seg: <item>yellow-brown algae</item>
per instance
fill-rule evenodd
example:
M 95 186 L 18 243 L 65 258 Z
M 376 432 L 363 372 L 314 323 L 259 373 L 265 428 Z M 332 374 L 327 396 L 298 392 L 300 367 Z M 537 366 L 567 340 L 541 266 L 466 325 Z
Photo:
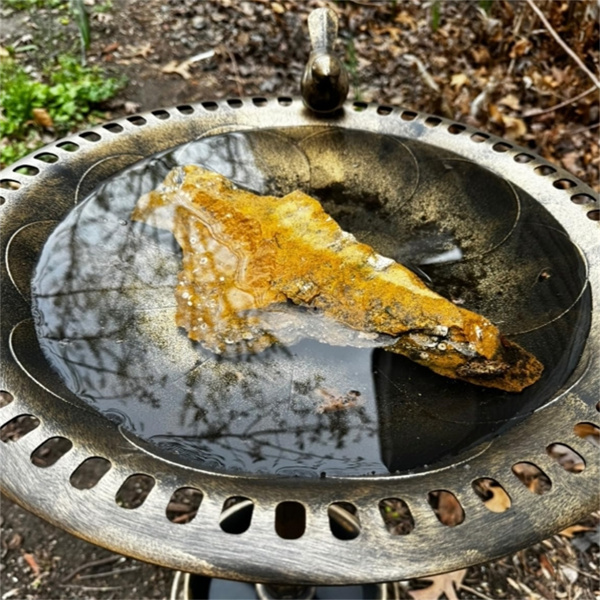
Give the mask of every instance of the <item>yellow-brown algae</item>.
M 223 176 L 193 165 L 173 168 L 160 187 L 139 199 L 132 218 L 172 232 L 182 249 L 183 261 L 175 294 L 177 303 L 176 323 L 187 331 L 190 338 L 216 353 L 258 353 L 284 337 L 283 327 L 290 327 L 288 318 L 277 326 L 276 311 L 289 312 L 289 304 L 315 311 L 364 336 L 378 338 L 376 345 L 384 345 L 386 350 L 402 354 L 442 375 L 516 393 L 538 380 L 543 368 L 537 359 L 520 347 L 501 336 L 499 330 L 484 317 L 455 305 L 432 291 L 411 271 L 391 259 L 379 255 L 369 246 L 358 242 L 325 213 L 318 201 L 297 190 L 283 197 L 261 196 L 236 188 Z

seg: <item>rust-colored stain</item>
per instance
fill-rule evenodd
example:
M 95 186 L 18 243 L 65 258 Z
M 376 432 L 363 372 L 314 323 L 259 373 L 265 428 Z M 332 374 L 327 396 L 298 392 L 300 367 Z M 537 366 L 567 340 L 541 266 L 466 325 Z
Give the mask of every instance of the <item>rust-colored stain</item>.
M 175 294 L 177 302 L 176 322 L 190 337 L 215 353 L 260 352 L 279 340 L 277 327 L 290 327 L 289 320 L 277 326 L 269 316 L 273 311 L 291 304 L 314 311 L 366 336 L 389 336 L 388 351 L 400 353 L 442 375 L 512 392 L 519 392 L 539 379 L 544 366 L 533 356 L 502 336 L 497 327 L 480 315 L 459 307 L 432 291 L 412 272 L 391 259 L 383 257 L 342 229 L 323 209 L 318 201 L 297 190 L 283 197 L 261 196 L 236 188 L 225 177 L 196 166 L 173 168 L 160 187 L 139 199 L 132 218 L 173 232 L 183 251 L 183 262 Z

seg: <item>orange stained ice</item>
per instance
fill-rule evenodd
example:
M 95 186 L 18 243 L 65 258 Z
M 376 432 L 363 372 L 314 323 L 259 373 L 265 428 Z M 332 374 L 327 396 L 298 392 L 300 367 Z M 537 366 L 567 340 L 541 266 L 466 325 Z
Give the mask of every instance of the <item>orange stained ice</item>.
M 457 306 L 429 289 L 412 271 L 381 255 L 340 228 L 315 199 L 297 190 L 283 197 L 263 196 L 235 188 L 227 178 L 197 166 L 173 168 L 160 187 L 139 199 L 132 218 L 171 231 L 182 249 L 183 261 L 175 293 L 177 304 L 176 322 L 194 340 L 216 353 L 259 353 L 282 338 L 284 327 L 301 327 L 297 315 L 277 320 L 278 310 L 289 313 L 289 304 L 324 316 L 361 335 L 386 339 L 385 350 L 400 353 L 444 376 L 517 393 L 538 380 L 544 367 L 531 354 L 502 336 L 496 326 L 482 316 Z

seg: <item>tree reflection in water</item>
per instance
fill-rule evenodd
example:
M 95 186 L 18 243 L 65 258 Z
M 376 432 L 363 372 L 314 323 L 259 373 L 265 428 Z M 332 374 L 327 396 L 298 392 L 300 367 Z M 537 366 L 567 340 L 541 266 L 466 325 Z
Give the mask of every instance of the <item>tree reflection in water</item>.
M 145 440 L 205 467 L 311 476 L 321 472 L 359 475 L 417 468 L 444 459 L 498 433 L 543 404 L 563 384 L 577 362 L 589 325 L 589 291 L 584 293 L 587 273 L 578 252 L 560 226 L 537 202 L 492 173 L 468 161 L 417 142 L 329 127 L 309 127 L 278 131 L 253 131 L 218 135 L 196 141 L 136 165 L 111 180 L 67 216 L 46 241 L 32 284 L 36 333 L 45 356 L 73 393 Z M 442 378 L 400 356 L 379 349 L 329 345 L 334 332 L 324 323 L 310 322 L 311 338 L 289 346 L 275 345 L 259 355 L 222 359 L 189 340 L 174 324 L 174 291 L 182 255 L 171 233 L 129 221 L 137 198 L 158 186 L 175 165 L 198 164 L 227 176 L 235 183 L 258 193 L 280 195 L 299 189 L 317 196 L 338 224 L 383 254 L 419 269 L 435 291 L 489 317 L 546 365 L 542 380 L 518 396 Z

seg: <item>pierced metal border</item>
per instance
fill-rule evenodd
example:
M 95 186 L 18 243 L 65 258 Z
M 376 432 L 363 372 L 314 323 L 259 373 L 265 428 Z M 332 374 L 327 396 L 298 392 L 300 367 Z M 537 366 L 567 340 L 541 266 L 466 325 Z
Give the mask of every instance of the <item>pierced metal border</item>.
M 177 464 L 148 453 L 100 415 L 64 403 L 29 379 L 14 361 L 9 350 L 11 330 L 30 315 L 30 307 L 12 283 L 5 258 L 10 238 L 24 225 L 41 219 L 58 219 L 105 178 L 144 157 L 201 137 L 245 129 L 323 125 L 378 132 L 409 138 L 452 151 L 499 174 L 535 197 L 563 226 L 585 258 L 594 300 L 600 289 L 599 205 L 594 191 L 562 169 L 506 141 L 452 121 L 405 109 L 348 102 L 338 117 L 319 118 L 306 110 L 299 99 L 236 98 L 217 102 L 205 102 L 149 112 L 107 123 L 45 147 L 0 173 L 0 199 L 2 270 L 2 372 L 0 387 L 15 399 L 0 411 L 0 427 L 18 415 L 29 414 L 40 418 L 40 426 L 16 442 L 0 444 L 1 491 L 25 508 L 77 536 L 120 553 L 179 570 L 226 578 L 275 583 L 350 584 L 413 578 L 466 567 L 513 552 L 549 536 L 595 510 L 600 499 L 600 471 L 595 448 L 574 434 L 575 423 L 600 421 L 597 405 L 598 391 L 600 319 L 596 310 L 582 360 L 567 385 L 549 404 L 489 444 L 483 445 L 448 467 L 415 475 L 313 479 L 291 479 L 217 474 Z M 181 526 L 166 519 L 165 510 L 172 493 L 180 487 L 197 487 L 205 495 L 195 520 Z M 306 533 L 297 540 L 281 539 L 274 530 L 275 509 L 279 502 L 295 500 L 306 508 Z M 247 497 L 255 504 L 251 525 L 243 534 L 227 534 L 218 527 L 225 499 L 235 496 Z M 377 505 L 384 498 L 401 498 L 407 503 L 415 521 L 415 529 L 407 536 L 393 536 L 386 530 Z M 355 540 L 339 540 L 330 531 L 327 509 L 332 502 L 350 502 L 357 508 L 362 532 Z M 428 491 L 444 489 L 455 493 L 467 516 L 456 528 L 439 523 L 427 501 Z M 115 493 L 131 474 L 148 474 L 157 482 L 142 506 L 132 511 L 116 505 Z M 473 491 L 471 482 L 483 476 L 497 480 L 511 497 L 512 508 L 501 514 L 489 512 Z M 113 466 L 91 490 L 77 490 L 68 481 L 77 466 L 92 456 L 105 457 Z M 537 465 L 552 479 L 552 491 L 540 497 L 529 492 L 511 472 L 512 465 L 523 460 Z M 29 455 L 47 439 L 56 436 L 67 437 L 74 445 L 55 465 L 42 469 L 32 465 Z M 567 473 L 546 454 L 547 445 L 560 442 L 568 445 L 585 458 L 587 468 L 580 474 Z

